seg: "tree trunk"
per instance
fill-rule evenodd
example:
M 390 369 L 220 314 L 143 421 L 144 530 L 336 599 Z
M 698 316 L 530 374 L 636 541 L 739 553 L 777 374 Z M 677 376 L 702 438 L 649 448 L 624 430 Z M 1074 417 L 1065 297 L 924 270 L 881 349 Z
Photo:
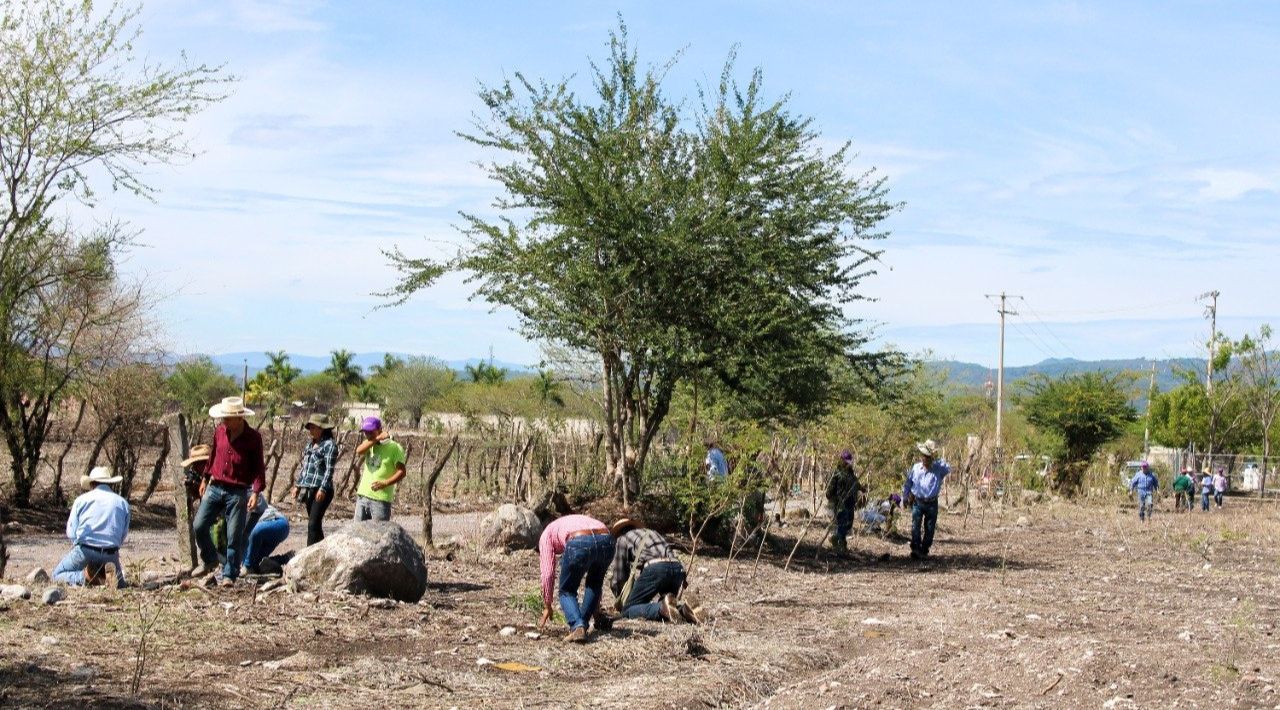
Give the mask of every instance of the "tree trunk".
M 431 472 L 424 482 L 423 530 L 426 547 L 434 547 L 433 531 L 434 497 L 434 489 L 441 473 L 458 444 L 458 435 L 454 434 L 448 447 L 433 467 Z
M 64 472 L 65 461 L 74 445 L 76 436 L 82 423 L 87 406 L 87 400 L 81 398 L 78 409 L 76 420 L 64 446 L 58 457 L 54 473 L 54 489 L 55 503 L 59 506 L 66 504 L 66 498 L 62 486 L 62 480 Z
M 188 437 L 187 418 L 184 414 L 171 414 L 164 417 L 168 447 L 168 469 L 173 490 L 175 509 L 175 523 L 179 556 L 188 569 L 194 568 L 198 560 L 195 542 L 191 527 L 193 515 L 194 499 L 185 483 L 185 473 L 181 462 L 188 456 L 190 441 Z
M 170 438 L 166 429 L 161 437 L 161 450 L 154 464 L 147 488 L 139 501 L 141 505 L 146 505 L 156 489 L 164 471 L 164 467 L 171 447 Z

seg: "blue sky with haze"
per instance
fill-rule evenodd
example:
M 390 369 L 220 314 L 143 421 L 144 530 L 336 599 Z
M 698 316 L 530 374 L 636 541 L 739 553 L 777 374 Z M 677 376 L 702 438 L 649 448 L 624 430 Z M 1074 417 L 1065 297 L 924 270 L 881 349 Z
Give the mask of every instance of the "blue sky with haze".
M 994 365 L 997 339 L 995 308 L 983 295 L 1003 290 L 1025 296 L 1008 334 L 1008 362 L 1023 365 L 1049 357 L 1163 357 L 1195 354 L 1208 331 L 1195 296 L 1220 288 L 1220 329 L 1233 338 L 1274 318 L 1280 284 L 1271 272 L 1280 259 L 1280 42 L 1280 5 L 1269 3 L 837 3 L 361 2 L 153 0 L 144 7 L 142 51 L 160 61 L 185 49 L 194 60 L 226 64 L 240 79 L 231 98 L 197 118 L 190 133 L 200 157 L 188 164 L 148 171 L 161 191 L 156 204 L 105 194 L 99 207 L 143 230 L 144 247 L 131 254 L 127 268 L 152 278 L 166 295 L 156 313 L 178 353 L 279 349 L 316 355 L 333 348 L 429 353 L 453 360 L 493 352 L 500 360 L 534 363 L 539 349 L 513 332 L 514 316 L 468 300 L 469 288 L 455 277 L 394 310 L 378 310 L 372 293 L 396 278 L 379 251 L 397 244 L 416 254 L 451 253 L 462 240 L 453 227 L 458 210 L 486 211 L 496 189 L 476 166 L 479 150 L 454 136 L 479 106 L 474 89 L 517 71 L 547 79 L 586 74 L 588 57 L 601 58 L 620 11 L 643 60 L 661 62 L 684 49 L 668 87 L 677 96 L 714 81 L 734 44 L 740 77 L 759 65 L 770 96 L 789 92 L 793 111 L 811 116 L 831 146 L 850 139 L 859 153 L 851 169 L 878 168 L 905 209 L 891 217 L 882 268 L 864 290 L 877 299 L 852 313 L 876 324 L 882 341 L 910 350 Z

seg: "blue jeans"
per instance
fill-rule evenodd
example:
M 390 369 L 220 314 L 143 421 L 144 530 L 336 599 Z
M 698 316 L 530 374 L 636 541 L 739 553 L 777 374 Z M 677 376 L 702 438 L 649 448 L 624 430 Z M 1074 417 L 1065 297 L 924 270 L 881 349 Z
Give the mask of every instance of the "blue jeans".
M 936 521 L 939 509 L 937 499 L 929 501 L 916 500 L 912 507 L 912 523 L 911 550 L 921 556 L 927 556 L 931 547 L 936 527 Z
M 1149 515 L 1153 516 L 1153 492 L 1149 491 L 1138 491 L 1138 496 L 1139 514 L 1140 520 L 1144 520 Z
M 685 572 L 680 562 L 674 561 L 652 563 L 646 566 L 632 585 L 631 591 L 623 605 L 622 615 L 627 618 L 638 618 L 654 621 L 661 620 L 660 602 L 650 600 L 666 594 L 679 594 L 685 579 Z
M 1224 492 L 1215 490 L 1213 495 L 1215 503 L 1217 507 L 1222 507 L 1223 503 Z
M 273 550 L 289 536 L 289 524 L 287 519 L 283 517 L 278 517 L 270 520 L 260 521 L 249 534 L 245 552 L 245 567 L 252 570 L 256 569 L 261 560 L 271 554 Z
M 124 576 L 120 562 L 118 552 L 110 555 L 78 545 L 74 545 L 66 556 L 62 559 L 54 570 L 53 577 L 56 581 L 75 586 L 83 586 L 86 580 L 84 572 L 86 565 L 101 566 L 108 564 L 113 564 L 116 571 L 117 586 L 123 588 L 125 584 Z
M 614 554 L 616 540 L 609 534 L 578 535 L 568 540 L 561 558 L 558 592 L 562 612 L 570 629 L 585 628 L 597 609 L 601 599 L 603 581 Z M 578 588 L 586 579 L 581 606 L 577 598 Z
M 1210 493 L 1208 490 L 1204 490 L 1201 495 L 1202 501 L 1202 511 L 1208 512 L 1210 508 Z
M 851 532 L 853 520 L 853 510 L 850 508 L 840 508 L 836 510 L 835 519 L 836 527 L 835 540 L 845 540 Z
M 353 518 L 357 522 L 369 520 L 382 521 L 391 521 L 391 502 L 375 500 L 358 495 L 356 499 Z
M 245 544 L 245 526 L 248 516 L 247 505 L 249 490 L 212 482 L 207 488 L 193 523 L 193 529 L 202 562 L 207 565 L 217 564 L 218 552 L 211 537 L 211 528 L 218 518 L 226 517 L 227 547 L 223 568 L 223 577 L 235 580 L 239 575 L 241 555 Z

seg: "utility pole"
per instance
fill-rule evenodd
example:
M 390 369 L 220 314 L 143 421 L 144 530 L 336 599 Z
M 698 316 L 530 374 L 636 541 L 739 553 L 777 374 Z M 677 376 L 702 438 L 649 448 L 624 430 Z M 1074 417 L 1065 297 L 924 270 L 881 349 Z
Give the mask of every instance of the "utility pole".
M 1217 302 L 1221 291 L 1214 290 L 1199 295 L 1196 300 L 1203 301 L 1207 299 L 1211 302 L 1206 307 L 1205 315 L 1210 319 L 1211 323 L 1210 341 L 1208 347 L 1206 388 L 1207 394 L 1211 395 L 1213 387 L 1213 361 L 1216 354 L 1216 345 L 1217 337 L 1216 324 Z
M 248 370 L 247 361 L 246 357 L 243 361 L 242 391 L 242 401 L 247 397 L 247 374 Z
M 1216 327 L 1217 301 L 1221 293 L 1217 290 L 1212 290 L 1200 295 L 1197 300 L 1209 300 L 1205 314 L 1211 320 L 1211 329 L 1208 353 L 1206 383 L 1206 396 L 1209 408 L 1209 436 L 1207 444 L 1206 459 L 1208 466 L 1212 468 L 1216 434 L 1217 411 L 1213 399 L 1213 368 L 1216 351 L 1217 334 Z
M 1003 455 L 1002 435 L 1004 370 L 1005 332 L 1005 323 L 1006 315 L 1017 315 L 1017 312 L 1006 309 L 1006 302 L 1008 298 L 1019 298 L 1019 296 L 1014 296 L 1001 292 L 998 296 L 1000 300 L 998 311 L 1000 318 L 1000 342 L 997 384 L 996 415 L 995 456 L 995 464 L 997 471 L 1001 467 Z M 996 298 L 997 294 L 987 294 L 986 298 Z

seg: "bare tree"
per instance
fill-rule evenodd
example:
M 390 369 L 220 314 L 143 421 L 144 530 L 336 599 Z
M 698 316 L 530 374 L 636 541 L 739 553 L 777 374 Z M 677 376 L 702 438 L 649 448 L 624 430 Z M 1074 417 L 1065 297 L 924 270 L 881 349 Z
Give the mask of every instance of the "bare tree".
M 1234 345 L 1238 360 L 1238 368 L 1235 374 L 1243 385 L 1243 394 L 1246 407 L 1257 420 L 1261 428 L 1263 444 L 1263 460 L 1259 490 L 1259 497 L 1265 494 L 1267 468 L 1270 455 L 1270 437 L 1271 429 L 1280 411 L 1280 361 L 1275 350 L 1269 347 L 1273 329 L 1265 323 L 1260 327 L 1256 336 L 1247 335 Z

